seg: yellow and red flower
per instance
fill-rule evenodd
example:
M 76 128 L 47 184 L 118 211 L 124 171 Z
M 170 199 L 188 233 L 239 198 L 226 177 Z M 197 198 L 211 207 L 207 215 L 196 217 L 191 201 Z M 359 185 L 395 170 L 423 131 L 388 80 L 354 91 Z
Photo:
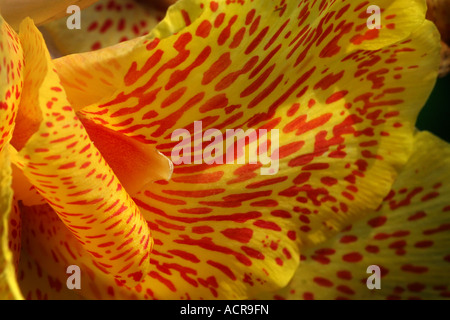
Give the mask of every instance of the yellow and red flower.
M 89 51 L 52 60 L 41 35 L 29 18 L 22 22 L 18 36 L 2 19 L 1 47 L 0 130 L 2 244 L 0 266 L 0 287 L 5 296 L 17 298 L 57 298 L 240 299 L 268 296 L 295 298 L 366 298 L 370 293 L 361 288 L 360 278 L 370 264 L 380 265 L 389 284 L 380 297 L 409 297 L 404 290 L 411 290 L 413 297 L 448 296 L 448 287 L 434 281 L 449 273 L 448 262 L 449 146 L 426 134 L 414 135 L 415 119 L 434 85 L 439 63 L 439 35 L 434 25 L 425 19 L 425 0 L 379 0 L 383 18 L 381 29 L 367 29 L 367 2 L 362 1 L 182 0 L 170 7 L 165 18 L 149 34 L 110 47 L 106 46 L 120 41 L 136 11 L 116 0 L 88 8 L 87 17 L 102 5 L 114 6 L 115 16 L 86 26 L 94 36 L 66 36 L 71 31 L 48 25 L 53 38 L 66 53 Z M 202 121 L 204 128 L 280 129 L 279 172 L 273 176 L 259 176 L 261 164 L 179 165 L 172 171 L 167 157 L 174 146 L 170 133 L 179 128 L 191 129 L 195 121 Z M 77 264 L 83 271 L 81 291 L 71 291 L 65 287 L 66 267 Z M 412 278 L 418 271 L 424 278 L 416 285 Z M 149 11 L 141 11 L 145 22 Z M 106 44 L 92 45 L 103 38 Z M 111 39 L 102 35 L 111 31 Z

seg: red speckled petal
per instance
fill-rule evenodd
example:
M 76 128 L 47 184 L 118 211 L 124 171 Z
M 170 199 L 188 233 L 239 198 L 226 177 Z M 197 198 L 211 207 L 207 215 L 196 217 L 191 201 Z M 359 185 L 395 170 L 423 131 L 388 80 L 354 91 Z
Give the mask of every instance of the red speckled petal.
M 450 145 L 427 132 L 422 132 L 416 135 L 414 152 L 393 186 L 392 190 L 382 203 L 380 208 L 319 247 L 310 248 L 303 253 L 300 266 L 294 278 L 287 288 L 275 294 L 275 298 L 307 299 L 450 299 Z M 369 265 L 378 265 L 381 270 L 381 289 L 368 290 L 365 280 L 372 275 L 365 272 Z
M 61 219 L 85 248 L 98 270 L 128 285 L 136 285 L 149 267 L 149 255 L 153 243 L 148 226 L 137 207 L 90 139 L 81 123 L 68 103 L 64 91 L 61 87 L 42 38 L 29 18 L 21 26 L 20 35 L 26 63 L 25 85 L 26 89 L 22 94 L 36 97 L 35 104 L 40 110 L 42 119 L 37 132 L 33 133 L 23 148 L 13 155 L 14 162 L 58 214 Z M 20 108 L 27 111 L 32 105 L 20 103 Z
M 171 141 L 171 133 L 177 128 L 187 128 L 193 133 L 194 121 L 202 120 L 204 130 L 211 128 L 280 129 L 280 171 L 271 177 L 260 175 L 261 165 L 218 165 L 194 164 L 177 166 L 171 181 L 158 183 L 137 195 L 136 201 L 154 231 L 156 251 L 151 260 L 152 268 L 139 294 L 148 298 L 245 298 L 253 293 L 282 286 L 288 281 L 297 263 L 299 245 L 320 243 L 369 209 L 375 209 L 390 189 L 397 171 L 406 161 L 411 151 L 413 125 L 418 112 L 434 85 L 439 57 L 438 33 L 430 23 L 424 23 L 423 2 L 385 1 L 379 3 L 388 22 L 379 32 L 365 34 L 367 2 L 320 1 L 293 3 L 265 1 L 259 5 L 246 1 L 181 1 L 169 9 L 168 16 L 148 37 L 96 52 L 58 59 L 56 66 L 70 101 L 84 116 L 101 125 L 156 146 L 168 156 L 176 143 Z
M 11 165 L 8 145 L 13 133 L 14 123 L 17 113 L 23 81 L 23 54 L 19 39 L 17 35 L 0 15 L 0 299 L 21 298 L 21 294 L 16 281 L 16 268 L 18 261 L 18 254 L 20 251 L 20 216 L 13 200 L 12 177 Z
M 75 238 L 50 206 L 44 205 L 23 208 L 22 213 L 24 222 L 23 229 L 23 247 L 19 275 L 20 287 L 26 299 L 76 299 L 80 298 L 89 299 L 109 299 L 114 298 L 114 288 L 124 285 L 117 280 L 113 281 L 103 273 L 99 272 L 86 250 Z M 66 284 L 67 278 L 71 275 L 66 273 L 67 267 L 74 264 L 81 268 L 80 278 L 81 282 L 81 289 L 69 290 Z M 123 295 L 119 298 L 128 299 L 138 298 L 134 294 Z
M 48 23 L 44 27 L 48 32 L 57 49 L 63 54 L 67 54 L 90 51 L 107 47 L 149 33 L 165 15 L 164 11 L 155 9 L 151 10 L 142 6 L 134 0 L 100 0 L 94 5 L 86 9 L 81 12 L 81 30 L 71 30 L 66 27 L 67 18 L 63 18 L 59 20 Z
M 4 150 L 11 138 L 13 132 L 15 119 L 17 115 L 18 107 L 20 100 L 23 83 L 23 54 L 19 39 L 17 35 L 7 23 L 6 23 L 0 15 L 0 104 L 0 152 Z
M 21 213 L 23 218 L 23 227 L 22 247 L 19 270 L 19 283 L 24 297 L 29 300 L 62 299 L 77 299 L 81 298 L 79 290 L 69 290 L 66 283 L 70 274 L 66 273 L 68 266 L 73 265 L 84 266 L 86 263 L 95 268 L 92 263 L 90 256 L 67 228 L 52 208 L 48 205 L 40 205 L 42 206 L 22 207 Z M 81 274 L 82 285 L 82 289 L 86 289 L 84 278 L 88 278 L 92 273 L 86 272 L 84 268 Z M 102 273 L 97 273 L 97 277 L 107 277 Z M 83 251 L 83 256 L 78 254 Z
M 405 162 L 410 151 L 412 130 L 418 111 L 425 101 L 435 81 L 438 58 L 438 34 L 430 24 L 423 25 L 420 32 L 405 38 L 405 33 L 419 27 L 424 18 L 423 5 L 411 2 L 412 10 L 390 11 L 398 8 L 404 1 L 387 1 L 380 4 L 389 21 L 397 27 L 354 45 L 353 38 L 360 33 L 358 26 L 367 19 L 365 3 L 323 2 L 276 5 L 270 0 L 256 7 L 250 2 L 212 2 L 181 1 L 170 8 L 168 16 L 153 32 L 154 40 L 139 40 L 114 48 L 58 60 L 57 67 L 70 101 L 94 122 L 156 146 L 168 156 L 177 142 L 170 141 L 174 129 L 187 128 L 193 133 L 193 121 L 203 120 L 203 130 L 210 128 L 276 129 L 280 129 L 280 171 L 265 185 L 267 178 L 259 175 L 260 165 L 181 165 L 177 166 L 172 184 L 152 190 L 157 196 L 185 200 L 184 189 L 209 192 L 188 209 L 207 207 L 214 214 L 225 207 L 232 212 L 260 211 L 261 206 L 267 215 L 279 205 L 293 217 L 292 237 L 308 243 L 318 243 L 367 208 L 375 208 L 388 191 L 399 167 Z M 186 183 L 200 174 L 221 176 L 215 183 Z M 172 26 L 172 15 L 184 12 L 186 28 L 182 28 L 181 21 Z M 91 87 L 98 88 L 104 98 L 97 102 L 100 97 L 91 91 Z M 152 205 L 164 208 L 165 202 L 152 199 Z M 422 78 L 420 83 L 412 80 Z

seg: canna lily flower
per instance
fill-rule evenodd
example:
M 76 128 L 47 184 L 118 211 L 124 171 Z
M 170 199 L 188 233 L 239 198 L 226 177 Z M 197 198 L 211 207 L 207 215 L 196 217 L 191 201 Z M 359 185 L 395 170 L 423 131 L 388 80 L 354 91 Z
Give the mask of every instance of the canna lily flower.
M 41 34 L 30 19 L 23 20 L 18 36 L 2 19 L 0 48 L 3 59 L 1 71 L 0 145 L 2 238 L 0 272 L 0 291 L 3 297 L 38 299 L 86 298 L 91 299 L 241 299 L 268 296 L 291 298 L 367 298 L 372 293 L 360 283 L 369 264 L 378 264 L 388 285 L 378 296 L 383 297 L 412 297 L 448 296 L 448 287 L 436 284 L 448 271 L 448 172 L 449 146 L 426 133 L 414 135 L 414 123 L 436 80 L 439 58 L 439 35 L 434 25 L 425 19 L 425 1 L 379 1 L 383 16 L 381 29 L 367 29 L 367 1 L 220 1 L 182 0 L 170 7 L 165 18 L 149 34 L 105 49 L 51 59 Z M 262 164 L 182 164 L 172 169 L 168 159 L 175 144 L 170 134 L 181 127 L 192 131 L 194 121 L 202 121 L 204 129 L 279 129 L 279 172 L 271 177 L 258 175 Z M 66 285 L 67 266 L 78 265 L 82 272 L 80 290 L 69 290 Z M 419 285 L 413 280 L 418 272 L 422 276 Z

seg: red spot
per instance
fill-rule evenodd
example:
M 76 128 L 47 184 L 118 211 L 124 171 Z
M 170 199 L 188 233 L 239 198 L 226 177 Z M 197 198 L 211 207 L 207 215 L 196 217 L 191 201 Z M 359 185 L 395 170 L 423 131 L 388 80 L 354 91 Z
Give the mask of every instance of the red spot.
M 232 228 L 222 231 L 221 233 L 228 238 L 243 243 L 248 243 L 251 239 L 253 235 L 253 230 L 246 228 L 236 228 L 230 229 Z
M 219 5 L 218 4 L 216 1 L 212 1 L 210 4 L 210 7 L 212 12 L 216 12 L 218 8 Z
M 329 104 L 330 104 L 339 100 L 345 97 L 348 93 L 348 91 L 347 90 L 343 90 L 332 94 L 331 96 L 327 98 L 326 103 Z
M 331 187 L 332 186 L 338 183 L 338 180 L 334 178 L 330 177 L 323 177 L 322 179 L 321 177 L 321 182 L 326 185 Z
M 70 169 L 75 167 L 76 165 L 76 163 L 74 162 L 70 162 L 72 163 L 65 164 L 60 166 L 58 169 Z
M 236 277 L 229 267 L 226 266 L 217 262 L 209 260 L 210 261 L 207 261 L 208 264 L 218 269 L 226 275 L 232 280 L 235 281 L 236 279 Z
M 441 232 L 448 231 L 450 230 L 450 224 L 444 224 L 435 229 L 429 229 L 424 231 L 423 234 L 426 235 L 430 235 Z
M 416 248 L 428 248 L 432 246 L 433 246 L 434 242 L 432 241 L 419 241 L 421 242 L 417 242 L 415 245 Z
M 202 81 L 202 85 L 206 85 L 213 81 L 213 80 L 223 72 L 230 66 L 232 62 L 230 58 L 230 53 L 228 52 L 221 55 L 216 62 L 214 62 L 210 68 L 204 73 Z
M 250 257 L 261 260 L 264 260 L 265 257 L 264 256 L 262 253 L 252 248 L 246 247 L 247 246 L 242 246 L 241 249 Z
M 433 199 L 439 196 L 440 194 L 437 192 L 432 192 L 428 194 L 421 198 L 421 201 L 425 201 Z
M 265 229 L 273 230 L 276 231 L 280 231 L 282 230 L 281 227 L 276 224 L 276 223 L 268 221 L 259 220 L 253 223 L 253 224 L 258 227 Z
M 292 231 L 288 231 L 287 235 L 290 240 L 294 241 L 296 240 L 296 236 L 297 236 L 296 232 L 291 230 Z
M 425 285 L 420 283 L 411 283 L 410 285 L 409 283 L 407 287 L 409 291 L 414 292 L 420 292 L 424 290 L 425 289 Z
M 193 233 L 200 234 L 210 233 L 214 232 L 214 229 L 212 227 L 208 226 L 196 226 L 198 227 L 193 227 L 192 230 Z
M 422 274 L 427 272 L 429 268 L 420 266 L 415 266 L 411 264 L 406 264 L 408 265 L 403 265 L 401 268 L 402 271 L 418 274 Z
M 223 22 L 225 17 L 225 13 L 220 13 L 215 20 L 214 24 L 215 28 L 216 28 L 220 27 Z
M 341 72 L 335 75 L 331 73 L 326 76 L 317 83 L 316 84 L 314 87 L 315 90 L 319 89 L 325 90 L 337 82 L 343 77 L 344 73 L 344 71 L 341 71 Z
M 313 280 L 314 282 L 320 286 L 325 287 L 332 287 L 334 283 L 327 279 L 319 277 L 315 277 Z
M 310 292 L 305 292 L 303 295 L 304 300 L 314 300 L 314 294 Z
M 155 271 L 151 271 L 148 275 L 166 286 L 170 291 L 175 292 L 176 292 L 176 288 L 170 280 L 163 278 L 160 274 Z
M 383 216 L 378 216 L 380 217 L 376 217 L 368 221 L 368 225 L 372 227 L 373 228 L 381 227 L 382 226 L 386 223 L 387 219 L 387 217 Z
M 100 33 L 104 33 L 113 25 L 113 21 L 111 19 L 107 19 L 104 23 L 100 30 Z
M 343 261 L 345 261 L 351 263 L 355 263 L 361 261 L 363 258 L 361 254 L 357 252 L 353 252 L 348 254 L 347 254 L 342 257 Z
M 283 264 L 284 264 L 282 259 L 278 257 L 275 259 L 275 261 L 279 266 L 283 266 Z
M 418 211 L 420 212 L 417 212 L 408 218 L 408 221 L 413 221 L 421 219 L 427 216 L 428 215 L 424 212 L 422 211 Z
M 342 271 L 338 271 L 336 275 L 337 275 L 338 278 L 345 280 L 351 280 L 352 278 L 352 276 L 350 272 L 349 271 L 341 270 Z
M 372 245 L 367 245 L 369 246 L 366 246 L 365 250 L 370 253 L 377 253 L 381 250 L 376 246 Z
M 192 23 L 191 22 L 188 12 L 184 11 L 186 10 L 181 10 L 182 16 L 185 22 L 185 25 L 188 26 Z
M 341 292 L 348 295 L 354 295 L 355 293 L 355 291 L 350 288 L 349 287 L 344 285 L 341 285 L 336 288 L 336 289 Z
M 353 44 L 358 45 L 360 45 L 363 41 L 372 40 L 378 38 L 379 34 L 379 30 L 377 29 L 368 29 L 364 35 L 356 35 L 350 40 Z
M 179 250 L 169 250 L 168 253 L 175 255 L 183 259 L 191 262 L 196 263 L 200 262 L 200 260 L 193 254 L 189 253 L 185 251 Z
M 346 244 L 351 243 L 357 241 L 357 237 L 355 236 L 350 235 L 346 235 L 342 237 L 340 241 L 341 243 Z

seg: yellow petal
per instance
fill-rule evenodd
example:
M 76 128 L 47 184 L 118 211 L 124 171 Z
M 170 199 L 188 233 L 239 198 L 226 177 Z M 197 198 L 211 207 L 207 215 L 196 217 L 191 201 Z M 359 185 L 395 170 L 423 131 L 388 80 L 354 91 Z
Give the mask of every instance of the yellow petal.
M 269 8 L 248 3 L 213 2 L 203 6 L 195 1 L 180 1 L 170 8 L 167 16 L 149 37 L 96 52 L 59 59 L 56 65 L 69 99 L 88 119 L 124 134 L 156 145 L 168 157 L 175 144 L 171 139 L 171 133 L 178 128 L 192 128 L 195 120 L 205 121 L 204 128 L 244 128 L 280 128 L 280 168 L 275 185 L 258 191 L 271 191 L 270 199 L 283 202 L 284 208 L 297 216 L 310 214 L 308 222 L 293 228 L 303 242 L 318 243 L 369 207 L 374 209 L 389 189 L 398 169 L 406 160 L 410 152 L 412 132 L 416 117 L 434 85 L 438 60 L 438 35 L 434 27 L 427 23 L 419 27 L 424 18 L 423 1 L 408 3 L 408 9 L 396 10 L 406 1 L 380 2 L 386 18 L 385 26 L 373 39 L 355 40 L 361 33 L 361 26 L 368 19 L 363 5 L 337 2 L 320 6 L 320 2 Z M 252 187 L 266 179 L 255 172 L 260 168 L 231 165 L 213 167 L 193 165 L 188 168 L 179 167 L 178 173 L 187 176 L 200 172 L 225 174 L 213 188 L 227 187 L 226 193 L 202 199 L 203 203 L 224 203 L 227 196 Z M 211 188 L 210 184 L 184 185 L 172 184 L 164 189 L 182 190 L 186 188 L 203 190 Z M 183 12 L 190 17 L 183 23 L 179 19 Z M 404 37 L 417 27 L 421 31 Z
M 16 268 L 20 251 L 20 228 L 20 217 L 18 213 L 17 207 L 13 207 L 13 191 L 11 187 L 12 174 L 11 173 L 11 165 L 8 153 L 6 149 L 0 152 L 0 300 L 7 299 L 22 299 L 22 295 L 17 282 L 16 275 Z
M 0 152 L 5 149 L 12 136 L 15 120 L 18 110 L 23 83 L 23 54 L 19 39 L 17 35 L 0 15 L 0 54 L 1 58 L 0 67 Z
M 17 284 L 16 277 L 16 268 L 18 261 L 18 254 L 20 251 L 20 217 L 18 214 L 17 208 L 13 206 L 12 176 L 8 145 L 12 135 L 23 83 L 23 55 L 18 36 L 0 16 L 0 54 L 1 58 L 0 67 L 0 299 L 21 298 L 21 293 Z
M 146 222 L 140 212 L 89 137 L 84 128 L 67 101 L 64 91 L 61 87 L 42 38 L 30 19 L 26 19 L 22 25 L 20 35 L 26 63 L 25 82 L 29 84 L 23 94 L 36 97 L 35 104 L 40 110 L 42 119 L 37 132 L 33 133 L 24 146 L 14 157 L 14 162 L 39 192 L 54 209 L 65 224 L 84 247 L 99 270 L 129 285 L 137 284 L 149 266 L 149 255 L 152 245 L 152 239 Z M 21 103 L 20 107 L 24 113 L 34 105 Z
M 370 209 L 375 209 L 389 190 L 399 169 L 410 156 L 415 119 L 434 85 L 439 58 L 438 35 L 432 24 L 424 22 L 424 1 L 399 1 L 380 2 L 384 18 L 383 28 L 365 36 L 367 15 L 365 5 L 343 2 L 288 3 L 280 7 L 269 1 L 256 5 L 252 2 L 213 1 L 206 5 L 198 1 L 180 1 L 170 8 L 167 16 L 149 36 L 96 52 L 66 57 L 56 60 L 56 66 L 69 100 L 85 117 L 98 124 L 156 146 L 168 157 L 176 144 L 171 139 L 172 132 L 179 128 L 188 128 L 192 134 L 195 120 L 203 121 L 203 129 L 263 128 L 280 130 L 280 171 L 272 177 L 260 176 L 260 165 L 221 165 L 189 164 L 176 167 L 171 181 L 158 183 L 137 195 L 136 200 L 155 233 L 155 252 L 152 268 L 142 287 L 151 290 L 140 292 L 143 297 L 243 298 L 261 290 L 272 290 L 287 283 L 297 265 L 299 244 L 318 244 Z M 202 285 L 200 279 L 212 279 L 210 284 Z M 236 236 L 252 234 L 242 242 Z
M 55 44 L 57 49 L 64 55 L 73 53 L 84 52 L 103 48 L 144 35 L 154 28 L 157 24 L 165 15 L 164 11 L 154 9 L 148 10 L 134 0 L 117 0 L 113 2 L 109 0 L 100 0 L 94 5 L 81 11 L 81 30 L 71 30 L 66 27 L 67 19 L 63 18 L 46 24 L 44 28 L 49 32 L 50 38 Z
M 298 271 L 287 288 L 275 294 L 275 298 L 304 299 L 337 299 L 341 298 L 360 299 L 437 299 L 450 298 L 450 235 L 448 231 L 450 227 L 450 145 L 427 132 L 422 132 L 416 135 L 414 152 L 393 186 L 392 190 L 383 202 L 380 208 L 319 247 L 309 249 L 304 252 Z M 365 282 L 373 274 L 365 272 L 370 265 L 379 266 L 381 271 L 381 289 L 369 290 Z
M 31 300 L 56 299 L 113 299 L 114 287 L 123 286 L 123 283 L 117 280 L 114 281 L 103 273 L 99 272 L 86 250 L 67 228 L 51 207 L 47 205 L 27 207 L 22 211 L 24 220 L 23 231 L 23 245 L 20 268 L 20 284 L 24 297 Z M 79 266 L 81 270 L 80 277 L 80 289 L 69 290 L 67 286 L 67 279 L 71 274 L 67 272 L 67 268 L 72 265 Z M 130 294 L 119 296 L 123 299 L 136 298 Z
M 75 4 L 83 8 L 87 7 L 98 0 L 79 0 L 75 3 L 71 0 L 0 0 L 0 5 L 1 13 L 13 28 L 18 29 L 21 21 L 27 17 L 31 17 L 37 24 L 41 24 L 63 16 L 67 14 L 67 8 Z

